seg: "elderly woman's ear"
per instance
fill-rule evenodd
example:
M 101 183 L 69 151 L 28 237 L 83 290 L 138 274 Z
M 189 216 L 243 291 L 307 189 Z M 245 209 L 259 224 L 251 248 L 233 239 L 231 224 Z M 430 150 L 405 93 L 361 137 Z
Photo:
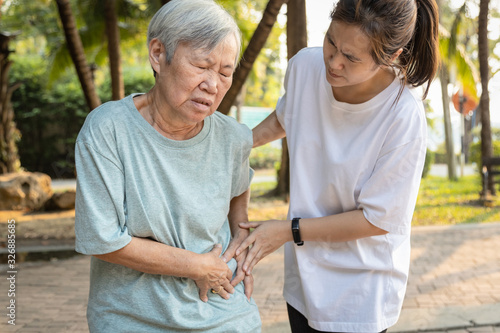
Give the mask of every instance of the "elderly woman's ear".
M 150 63 L 154 72 L 156 73 L 160 73 L 160 61 L 166 61 L 163 59 L 165 55 L 162 57 L 161 58 L 162 53 L 164 54 L 164 49 L 163 45 L 160 41 L 159 39 L 155 38 L 150 41 L 149 48 L 149 57 Z

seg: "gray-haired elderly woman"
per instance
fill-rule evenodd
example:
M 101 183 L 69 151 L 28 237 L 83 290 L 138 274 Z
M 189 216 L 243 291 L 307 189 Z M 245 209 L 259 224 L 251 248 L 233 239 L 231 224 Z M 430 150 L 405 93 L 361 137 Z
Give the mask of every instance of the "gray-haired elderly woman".
M 211 0 L 173 0 L 161 8 L 151 21 L 148 31 L 149 60 L 155 74 L 155 85 L 148 93 L 130 95 L 122 100 L 106 103 L 90 113 L 78 137 L 76 145 L 76 162 L 78 178 L 76 212 L 76 250 L 91 256 L 91 280 L 87 315 L 90 332 L 259 332 L 261 324 L 257 307 L 251 297 L 253 281 L 245 276 L 235 260 L 242 263 L 246 254 L 233 260 L 234 251 L 249 232 L 238 227 L 239 222 L 248 221 L 247 212 L 251 171 L 248 158 L 252 145 L 252 131 L 230 118 L 215 111 L 232 83 L 232 77 L 240 52 L 240 32 L 233 19 L 218 5 Z

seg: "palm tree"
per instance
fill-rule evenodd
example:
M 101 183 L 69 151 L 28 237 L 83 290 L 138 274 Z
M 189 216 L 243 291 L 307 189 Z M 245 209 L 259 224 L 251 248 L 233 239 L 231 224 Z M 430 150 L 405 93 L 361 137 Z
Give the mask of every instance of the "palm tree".
M 4 32 L 0 32 L 0 37 L 0 174 L 5 173 L 14 172 L 18 170 L 20 166 L 20 162 L 15 139 L 19 137 L 19 132 L 14 121 L 14 111 L 12 107 L 11 100 L 12 93 L 20 86 L 20 82 L 9 87 L 9 73 L 12 61 L 8 59 L 11 52 L 9 48 L 9 42 L 17 35 Z
M 488 61 L 489 54 L 488 37 L 488 14 L 489 0 L 480 0 L 478 22 L 478 47 L 479 65 L 482 91 L 480 99 L 481 123 L 482 123 L 481 132 L 481 151 L 483 161 L 488 158 L 492 158 L 492 140 L 490 118 L 488 85 L 490 72 Z M 488 182 L 488 189 L 484 189 L 484 191 L 489 190 L 494 196 L 495 192 L 494 184 L 493 184 L 490 170 L 488 170 L 489 177 Z
M 121 66 L 120 45 L 120 37 L 116 6 L 116 0 L 105 0 L 105 27 L 108 44 L 108 50 L 110 70 L 111 75 L 112 97 L 113 100 L 119 100 L 123 98 L 125 94 L 124 89 L 124 85 Z
M 263 14 L 263 16 L 254 33 L 245 51 L 233 76 L 233 84 L 226 94 L 219 107 L 218 110 L 224 114 L 228 114 L 232 105 L 233 105 L 251 70 L 253 65 L 265 43 L 277 18 L 277 16 L 285 0 L 269 0 Z
M 68 49 L 76 70 L 87 104 L 90 110 L 94 109 L 101 104 L 101 102 L 93 82 L 91 70 L 87 62 L 82 42 L 78 31 L 73 13 L 70 5 L 69 0 L 56 0 L 57 5 L 61 21 L 64 31 Z
M 305 0 L 290 0 L 287 4 L 287 58 L 289 60 L 304 47 L 307 47 L 307 22 Z M 290 190 L 290 169 L 287 142 L 285 137 L 282 141 L 282 155 L 280 169 L 278 173 L 278 184 L 273 194 L 277 196 L 288 195 Z
M 456 160 L 454 151 L 450 112 L 450 97 L 448 93 L 448 87 L 450 83 L 450 76 L 456 77 L 456 81 L 469 96 L 477 96 L 476 83 L 477 81 L 476 68 L 472 61 L 468 58 L 467 53 L 463 45 L 459 44 L 458 39 L 460 32 L 460 28 L 465 17 L 466 3 L 455 13 L 451 13 L 454 18 L 449 31 L 443 26 L 445 17 L 443 9 L 442 2 L 439 3 L 440 13 L 440 28 L 439 26 L 440 36 L 439 43 L 442 62 L 440 70 L 438 74 L 440 79 L 442 98 L 444 120 L 445 138 L 445 142 L 448 170 L 448 178 L 451 180 L 457 180 L 456 167 Z

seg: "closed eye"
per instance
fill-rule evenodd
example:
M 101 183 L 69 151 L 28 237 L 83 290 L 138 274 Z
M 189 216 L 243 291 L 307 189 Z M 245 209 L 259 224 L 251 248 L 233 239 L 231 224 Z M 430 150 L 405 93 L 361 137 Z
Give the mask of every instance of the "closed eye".
M 341 51 L 342 55 L 348 60 L 353 63 L 361 62 L 361 60 L 351 55 L 345 53 Z M 334 42 L 333 41 L 327 33 L 327 38 L 329 43 L 335 48 L 338 49 L 338 48 Z

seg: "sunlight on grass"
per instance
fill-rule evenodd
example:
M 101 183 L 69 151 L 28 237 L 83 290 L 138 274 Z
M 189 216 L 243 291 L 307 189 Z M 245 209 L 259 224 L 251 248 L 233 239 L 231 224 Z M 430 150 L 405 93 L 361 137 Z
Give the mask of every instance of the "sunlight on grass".
M 429 176 L 423 179 L 421 185 L 412 224 L 415 225 L 439 225 L 463 223 L 472 223 L 500 221 L 500 200 L 495 197 L 493 207 L 484 207 L 480 201 L 479 193 L 482 188 L 479 176 L 472 175 L 460 178 L 458 181 L 452 182 L 443 177 L 435 177 Z
M 276 182 L 263 182 L 251 185 L 252 193 L 248 212 L 250 221 L 259 221 L 275 219 L 284 220 L 286 219 L 288 210 L 288 203 L 279 198 L 273 198 L 261 197 L 276 187 Z
M 480 201 L 479 193 L 482 188 L 479 176 L 465 176 L 454 182 L 450 182 L 447 178 L 428 176 L 422 180 L 412 223 L 413 226 L 434 225 L 444 225 L 465 223 L 495 222 L 500 221 L 500 194 L 494 198 L 493 207 L 485 207 Z M 252 184 L 252 196 L 249 209 L 249 217 L 251 221 L 256 221 L 274 219 L 286 219 L 289 204 L 278 198 L 261 197 L 276 187 L 276 182 L 264 182 L 262 183 Z

